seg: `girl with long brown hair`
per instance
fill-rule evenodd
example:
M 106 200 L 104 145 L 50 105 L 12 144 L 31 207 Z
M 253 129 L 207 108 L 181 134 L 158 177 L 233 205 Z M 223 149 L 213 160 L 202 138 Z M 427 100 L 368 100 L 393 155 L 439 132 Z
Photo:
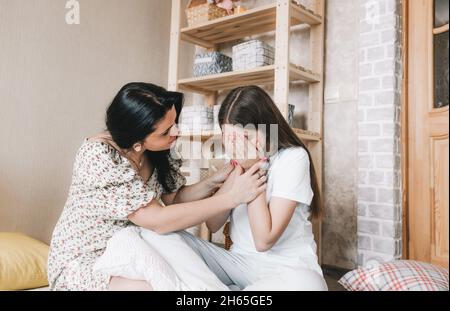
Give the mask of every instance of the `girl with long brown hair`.
M 292 130 L 268 94 L 258 86 L 247 86 L 232 90 L 223 102 L 219 115 L 219 122 L 223 132 L 224 144 L 233 161 L 235 168 L 217 194 L 225 193 L 232 187 L 234 180 L 262 158 L 266 158 L 269 162 L 266 176 L 260 175 L 267 183 L 266 190 L 249 203 L 240 205 L 234 209 L 216 215 L 207 219 L 207 225 L 212 232 L 217 232 L 230 218 L 230 231 L 233 244 L 229 252 L 185 232 L 180 232 L 184 239 L 204 260 L 207 265 L 224 284 L 247 290 L 328 290 L 316 255 L 316 246 L 312 230 L 311 217 L 320 217 L 320 198 L 314 169 L 309 152 L 302 142 Z

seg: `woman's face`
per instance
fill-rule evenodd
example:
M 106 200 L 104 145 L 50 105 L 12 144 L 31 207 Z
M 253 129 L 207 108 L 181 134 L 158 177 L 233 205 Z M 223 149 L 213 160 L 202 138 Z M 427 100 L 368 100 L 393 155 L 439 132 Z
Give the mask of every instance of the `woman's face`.
M 248 129 L 238 126 L 226 124 L 222 127 L 223 142 L 226 154 L 232 159 L 236 161 L 246 170 L 265 156 L 264 152 L 265 148 L 265 140 L 263 134 L 255 129 Z
M 179 133 L 176 123 L 177 112 L 174 105 L 171 110 L 167 112 L 165 116 L 157 123 L 155 127 L 155 131 L 146 137 L 143 145 L 145 150 L 152 151 L 162 151 L 170 149 L 178 137 Z

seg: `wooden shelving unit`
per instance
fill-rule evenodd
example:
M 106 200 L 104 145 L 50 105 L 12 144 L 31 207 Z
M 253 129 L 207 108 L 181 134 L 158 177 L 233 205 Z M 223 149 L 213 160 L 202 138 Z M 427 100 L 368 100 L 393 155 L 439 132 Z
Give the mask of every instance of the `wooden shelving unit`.
M 287 117 L 290 83 L 303 83 L 309 87 L 309 103 L 307 129 L 293 129 L 296 134 L 304 141 L 312 156 L 318 178 L 319 188 L 322 189 L 322 178 L 323 148 L 322 134 L 323 130 L 323 76 L 324 64 L 325 0 L 314 0 L 314 6 L 309 10 L 289 0 L 274 0 L 273 3 L 257 7 L 240 14 L 228 16 L 190 27 L 182 25 L 181 18 L 184 11 L 181 0 L 172 0 L 171 39 L 169 61 L 169 90 L 181 90 L 205 95 L 208 105 L 216 104 L 217 92 L 251 84 L 274 86 L 274 100 L 283 115 Z M 220 44 L 267 32 L 275 32 L 275 64 L 248 70 L 232 72 L 201 77 L 180 79 L 179 72 L 180 44 L 181 40 L 212 50 L 217 50 Z M 310 34 L 309 52 L 311 56 L 311 63 L 308 69 L 290 63 L 290 38 L 292 26 L 303 25 L 309 28 Z M 183 138 L 195 138 L 202 141 L 214 136 L 222 135 L 217 131 L 208 131 L 199 133 L 182 133 Z M 321 221 L 313 221 L 313 228 L 318 248 L 319 262 L 321 258 Z M 207 238 L 211 235 L 203 228 L 202 237 Z

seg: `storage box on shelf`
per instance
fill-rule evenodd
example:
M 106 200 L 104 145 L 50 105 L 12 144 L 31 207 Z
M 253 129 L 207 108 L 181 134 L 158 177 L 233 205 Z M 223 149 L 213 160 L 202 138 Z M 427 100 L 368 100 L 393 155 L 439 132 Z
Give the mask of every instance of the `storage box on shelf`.
M 229 57 L 219 52 L 215 51 L 214 52 L 200 53 L 195 56 L 194 62 L 193 73 L 194 77 L 198 77 L 210 75 L 223 73 L 232 71 L 232 59 Z
M 223 17 L 228 15 L 227 10 L 219 7 L 213 1 L 205 0 L 190 0 L 187 8 L 186 13 L 187 19 L 189 26 L 191 26 L 213 20 L 218 18 Z
M 268 65 L 273 65 L 275 60 L 275 49 L 268 44 L 260 40 L 251 40 L 236 45 L 232 47 L 233 59 L 233 71 L 245 70 Z
M 196 105 L 184 107 L 180 116 L 180 129 L 183 131 L 187 130 L 191 132 L 209 131 L 213 130 L 214 118 L 214 112 L 213 107 L 209 107 L 202 105 Z

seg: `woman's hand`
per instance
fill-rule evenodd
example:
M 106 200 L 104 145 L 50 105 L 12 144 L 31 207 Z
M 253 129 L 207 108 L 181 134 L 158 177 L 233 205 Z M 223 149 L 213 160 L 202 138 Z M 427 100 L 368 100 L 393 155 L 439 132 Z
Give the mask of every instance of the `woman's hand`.
M 211 176 L 195 184 L 187 186 L 184 186 L 175 193 L 167 194 L 163 194 L 161 198 L 165 204 L 165 205 L 169 205 L 177 203 L 184 203 L 191 202 L 204 199 L 212 195 L 221 187 L 224 182 L 228 177 L 233 170 L 233 166 L 230 164 L 228 164 L 216 172 Z
M 230 163 L 228 163 L 225 165 L 220 169 L 208 178 L 212 188 L 216 189 L 222 186 L 222 185 L 228 178 L 233 171 L 235 167 Z
M 229 192 L 231 198 L 236 204 L 236 206 L 243 203 L 247 203 L 252 201 L 263 192 L 264 192 L 266 188 L 267 176 L 260 173 L 261 167 L 265 165 L 265 161 L 259 161 L 244 173 L 243 168 L 239 165 L 235 168 L 237 176 L 235 176 L 234 181 Z
M 217 194 L 221 194 L 229 192 L 232 188 L 235 180 L 237 176 L 242 175 L 242 171 L 241 170 L 237 168 L 235 164 L 230 164 L 231 168 L 232 166 L 232 171 L 228 176 L 217 192 Z

